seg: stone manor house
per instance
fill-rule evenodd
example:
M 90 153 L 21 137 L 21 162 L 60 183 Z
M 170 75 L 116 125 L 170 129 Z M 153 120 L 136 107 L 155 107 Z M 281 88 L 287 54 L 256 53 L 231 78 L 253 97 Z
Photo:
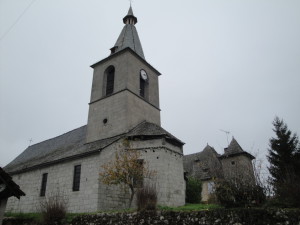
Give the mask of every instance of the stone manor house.
M 123 141 L 128 140 L 132 149 L 140 151 L 142 159 L 148 163 L 150 169 L 154 169 L 157 173 L 153 181 L 156 185 L 158 193 L 158 205 L 179 206 L 185 204 L 185 185 L 184 172 L 197 177 L 204 181 L 203 196 L 208 196 L 210 183 L 214 175 L 215 168 L 222 168 L 225 175 L 229 169 L 246 167 L 251 172 L 252 166 L 251 161 L 253 157 L 248 153 L 244 152 L 234 139 L 223 155 L 218 155 L 213 148 L 208 146 L 201 152 L 183 157 L 183 142 L 165 130 L 161 127 L 159 97 L 158 79 L 160 75 L 159 71 L 146 61 L 135 25 L 137 20 L 130 7 L 127 15 L 123 18 L 124 26 L 115 44 L 111 49 L 111 55 L 90 66 L 94 69 L 87 125 L 83 126 L 51 139 L 36 144 L 29 147 L 4 168 L 27 195 L 19 200 L 15 198 L 9 198 L 6 210 L 17 212 L 34 212 L 38 210 L 40 203 L 46 197 L 59 192 L 67 198 L 68 212 L 92 212 L 103 210 L 124 208 L 128 206 L 129 191 L 118 186 L 108 186 L 101 183 L 99 176 L 102 165 L 114 159 L 115 152 L 119 151 L 124 148 Z

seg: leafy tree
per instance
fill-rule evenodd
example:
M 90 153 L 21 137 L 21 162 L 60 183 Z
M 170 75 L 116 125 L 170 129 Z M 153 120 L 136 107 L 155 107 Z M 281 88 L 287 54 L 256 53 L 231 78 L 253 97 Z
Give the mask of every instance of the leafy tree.
M 103 183 L 109 185 L 123 185 L 127 186 L 130 190 L 131 194 L 130 196 L 129 207 L 131 207 L 132 201 L 136 191 L 136 188 L 141 187 L 144 178 L 151 178 L 157 173 L 153 170 L 150 170 L 146 162 L 140 159 L 141 155 L 139 151 L 130 149 L 126 150 L 125 149 L 115 153 L 115 159 L 102 166 L 103 170 L 100 174 L 100 178 Z
M 300 176 L 299 172 L 300 166 L 300 147 L 297 135 L 292 133 L 282 119 L 275 117 L 273 124 L 274 128 L 273 129 L 276 135 L 276 137 L 271 138 L 269 144 L 270 148 L 268 152 L 269 153 L 268 158 L 270 165 L 268 169 L 272 177 L 270 180 L 274 188 L 275 194 L 277 197 L 286 200 L 292 200 L 293 196 L 292 196 L 296 186 L 299 186 L 300 182 Z

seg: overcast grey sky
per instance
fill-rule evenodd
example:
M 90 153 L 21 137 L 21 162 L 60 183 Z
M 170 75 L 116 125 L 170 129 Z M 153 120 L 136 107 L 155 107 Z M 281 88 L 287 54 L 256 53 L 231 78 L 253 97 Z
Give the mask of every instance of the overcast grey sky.
M 133 11 L 138 20 L 137 28 L 147 61 L 163 74 L 160 78 L 160 99 L 162 126 L 177 137 L 185 142 L 184 150 L 185 154 L 201 151 L 208 143 L 221 153 L 227 144 L 226 134 L 219 129 L 230 131 L 229 142 L 233 134 L 244 150 L 254 153 L 260 151 L 261 157 L 266 153 L 269 138 L 273 135 L 271 123 L 276 115 L 284 119 L 292 131 L 300 133 L 300 0 L 163 0 L 133 0 Z M 27 7 L 31 4 L 32 0 L 0 0 L 0 81 L 0 166 L 6 165 L 25 149 L 29 144 L 29 139 L 33 139 L 33 144 L 59 135 L 86 124 L 92 77 L 90 65 L 108 56 L 123 26 L 122 19 L 126 14 L 129 7 L 129 0 L 56 0 L 52 1 L 35 0 L 21 18 L 17 20 Z

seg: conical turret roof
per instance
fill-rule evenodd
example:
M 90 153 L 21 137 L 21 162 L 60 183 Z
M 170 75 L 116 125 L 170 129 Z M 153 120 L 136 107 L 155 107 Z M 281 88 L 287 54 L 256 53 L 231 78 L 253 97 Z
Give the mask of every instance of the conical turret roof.
M 223 157 L 227 157 L 243 154 L 252 159 L 256 158 L 249 153 L 243 150 L 241 146 L 239 144 L 234 137 L 233 137 L 228 147 L 224 149 L 224 153 L 221 157 L 221 158 Z

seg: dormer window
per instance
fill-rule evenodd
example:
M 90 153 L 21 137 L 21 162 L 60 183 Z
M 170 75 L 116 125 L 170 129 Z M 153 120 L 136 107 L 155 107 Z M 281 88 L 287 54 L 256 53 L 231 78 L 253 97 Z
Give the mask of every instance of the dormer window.
M 118 47 L 119 46 L 115 46 L 110 49 L 111 50 L 111 54 L 113 54 L 117 51 Z

